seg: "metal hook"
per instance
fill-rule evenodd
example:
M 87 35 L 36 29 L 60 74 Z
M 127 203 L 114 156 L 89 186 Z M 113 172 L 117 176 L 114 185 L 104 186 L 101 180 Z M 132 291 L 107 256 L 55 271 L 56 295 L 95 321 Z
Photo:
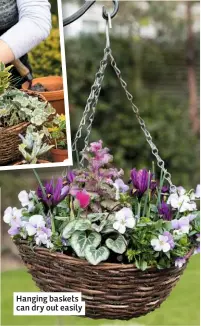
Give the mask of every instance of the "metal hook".
M 82 16 L 96 1 L 96 0 L 91 1 L 87 0 L 87 1 L 85 0 L 85 4 L 75 13 L 69 17 L 63 20 L 63 26 L 66 26 L 70 24 Z M 112 19 L 117 13 L 119 8 L 119 4 L 118 0 L 115 0 L 113 1 L 114 5 L 114 9 L 112 13 L 110 14 L 109 14 Z M 104 19 L 108 20 L 108 14 L 104 6 L 103 8 L 103 14 L 102 14 Z
M 113 12 L 111 14 L 107 13 L 106 8 L 105 10 L 105 6 L 103 6 L 103 8 L 102 15 L 104 19 L 108 20 L 108 16 L 109 14 L 110 18 L 114 18 L 116 15 L 119 9 L 119 4 L 118 0 L 113 0 L 114 8 Z

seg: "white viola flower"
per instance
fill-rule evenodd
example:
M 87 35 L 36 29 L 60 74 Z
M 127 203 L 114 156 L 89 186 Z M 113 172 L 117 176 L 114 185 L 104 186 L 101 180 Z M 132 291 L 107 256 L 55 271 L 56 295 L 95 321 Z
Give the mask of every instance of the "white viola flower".
M 113 228 L 119 232 L 119 233 L 124 234 L 126 230 L 126 228 L 134 228 L 134 227 L 136 223 L 135 218 L 134 218 L 132 210 L 129 208 L 125 207 L 120 210 L 121 211 L 116 212 L 115 217 L 115 221 L 113 225 Z
M 13 207 L 9 207 L 5 210 L 3 218 L 4 222 L 8 224 L 12 224 L 12 222 L 14 222 L 19 219 L 21 219 L 22 215 L 22 210 L 20 209 L 15 208 L 17 207 L 11 208 Z
M 177 191 L 180 197 L 181 196 L 183 195 L 186 194 L 186 191 L 182 186 L 178 186 L 180 187 L 177 187 Z
M 116 198 L 114 199 L 119 200 L 120 198 L 120 192 L 124 193 L 124 192 L 128 191 L 129 187 L 129 186 L 124 183 L 122 179 L 118 178 L 118 180 L 117 178 L 113 184 L 113 185 L 116 189 Z
M 22 191 L 18 194 L 18 198 L 21 203 L 22 207 L 24 207 L 28 206 L 30 200 L 29 197 L 29 193 L 28 195 L 27 191 L 24 190 Z
M 196 209 L 196 205 L 195 203 L 191 201 L 190 197 L 188 195 L 184 195 L 184 194 L 180 196 L 176 193 L 174 193 L 170 195 L 167 201 L 167 204 L 171 205 L 172 208 L 177 209 L 180 211 L 178 212 L 192 211 Z
M 30 200 L 34 199 L 34 197 L 36 193 L 36 192 L 31 190 L 29 193 L 29 198 Z
M 175 261 L 175 267 L 181 268 L 186 262 L 186 259 L 183 257 L 179 258 L 178 257 Z
M 45 227 L 45 223 L 44 219 L 42 215 L 34 215 L 28 220 L 30 221 L 26 223 L 25 228 L 29 236 L 33 236 L 34 235 L 41 230 L 41 228 Z
M 42 244 L 46 245 L 47 248 L 52 248 L 53 246 L 53 245 L 50 240 L 51 234 L 52 236 L 52 232 L 49 228 L 43 227 L 39 228 L 38 227 L 35 237 L 36 244 L 40 246 Z
M 170 244 L 168 243 L 169 239 L 168 236 L 160 235 L 159 236 L 159 237 L 155 239 L 153 239 L 151 240 L 151 244 L 153 247 L 155 251 L 159 251 L 168 252 L 171 248 Z
M 28 212 L 32 212 L 33 211 L 35 206 L 34 207 L 34 203 L 33 200 L 32 200 L 35 193 L 34 191 L 30 191 L 29 195 L 27 192 L 27 191 L 24 190 L 19 193 L 18 198 L 21 203 L 22 207 L 27 207 L 28 211 Z

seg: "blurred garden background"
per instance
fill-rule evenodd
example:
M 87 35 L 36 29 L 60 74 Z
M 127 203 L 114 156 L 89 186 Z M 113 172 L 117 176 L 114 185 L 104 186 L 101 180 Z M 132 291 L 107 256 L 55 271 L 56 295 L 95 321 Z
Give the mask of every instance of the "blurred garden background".
M 200 10 L 198 1 L 120 1 L 120 8 L 117 16 L 112 20 L 111 43 L 113 54 L 137 106 L 163 158 L 175 184 L 193 188 L 199 183 L 199 101 L 200 51 L 199 47 L 200 29 Z M 31 278 L 22 267 L 15 248 L 8 236 L 6 227 L 2 222 L 2 325 L 89 325 L 105 326 L 138 325 L 195 326 L 199 325 L 199 256 L 193 257 L 181 280 L 172 294 L 159 310 L 139 319 L 128 322 L 92 321 L 87 319 L 70 317 L 59 320 L 55 318 L 41 317 L 12 317 L 12 291 L 37 291 Z M 125 181 L 131 167 L 150 169 L 153 158 L 151 151 L 136 120 L 131 107 L 112 69 L 108 65 L 103 83 L 92 132 L 91 140 L 102 139 L 107 147 L 111 148 L 117 166 L 126 169 Z M 65 35 L 68 82 L 68 93 L 70 109 L 72 138 L 73 139 L 86 103 L 95 74 L 99 67 L 99 62 L 102 58 L 105 44 L 105 22 L 102 18 L 102 4 L 112 11 L 112 1 L 99 1 L 78 21 L 64 28 Z M 17 194 L 22 190 L 36 189 L 37 183 L 31 170 L 22 171 L 0 172 L 1 200 L 1 214 L 8 205 L 18 206 Z M 48 67 L 50 75 L 58 74 L 61 68 L 60 60 L 56 54 L 55 43 L 59 36 L 56 1 L 52 0 L 52 11 L 55 16 L 55 27 L 49 39 L 49 54 L 42 56 L 40 66 L 34 65 L 38 76 L 44 75 L 43 67 Z M 84 1 L 71 0 L 62 0 L 64 18 L 76 11 Z M 62 173 L 64 168 L 39 169 L 39 174 L 43 180 Z M 30 56 L 32 61 L 38 56 L 37 47 Z

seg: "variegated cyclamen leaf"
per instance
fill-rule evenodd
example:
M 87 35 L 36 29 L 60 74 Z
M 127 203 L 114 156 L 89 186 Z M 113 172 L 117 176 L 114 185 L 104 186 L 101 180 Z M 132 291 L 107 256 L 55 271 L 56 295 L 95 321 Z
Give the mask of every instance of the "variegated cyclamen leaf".
M 62 237 L 65 239 L 69 239 L 75 230 L 76 220 L 72 220 L 74 221 L 70 221 L 66 226 L 63 231 Z
M 101 220 L 106 217 L 107 217 L 108 213 L 90 213 L 92 214 L 88 214 L 87 217 L 91 222 L 95 222 L 96 221 Z
M 91 221 L 88 219 L 80 219 L 76 220 L 75 230 L 81 231 L 90 230 L 91 228 Z
M 68 223 L 67 225 L 63 231 L 63 235 L 62 236 L 66 239 L 70 238 L 73 233 L 78 230 L 79 231 L 83 231 L 92 229 L 91 228 L 91 222 L 87 219 L 76 219 Z
M 102 261 L 104 261 L 108 259 L 110 253 L 108 249 L 104 246 L 101 247 L 97 249 L 93 245 L 91 246 L 87 246 L 85 250 L 85 257 L 90 264 L 95 265 L 99 264 Z
M 102 231 L 107 222 L 106 220 L 102 220 L 100 224 L 101 225 L 99 225 L 95 223 L 94 223 L 91 225 L 93 230 L 94 230 L 99 233 Z
M 78 257 L 85 257 L 85 250 L 87 246 L 89 246 L 93 245 L 94 249 L 95 248 L 100 244 L 101 240 L 101 235 L 96 232 L 91 232 L 88 237 L 86 233 L 87 232 L 79 231 L 75 231 L 72 236 L 70 240 L 70 242 L 71 246 L 76 253 Z
M 106 242 L 107 247 L 116 253 L 121 254 L 123 254 L 126 250 L 126 243 L 127 245 L 125 238 L 121 235 L 120 234 L 116 240 L 113 240 L 110 238 L 107 239 Z

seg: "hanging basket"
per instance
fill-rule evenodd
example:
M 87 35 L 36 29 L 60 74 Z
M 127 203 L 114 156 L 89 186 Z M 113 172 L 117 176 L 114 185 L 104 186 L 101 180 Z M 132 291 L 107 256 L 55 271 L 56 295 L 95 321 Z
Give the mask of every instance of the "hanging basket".
M 127 320 L 144 315 L 160 307 L 161 303 L 167 298 L 173 288 L 176 284 L 186 267 L 187 263 L 181 268 L 174 267 L 161 270 L 154 268 L 150 268 L 143 272 L 137 268 L 132 264 L 124 265 L 126 264 L 103 263 L 96 266 L 91 265 L 87 261 L 59 253 L 52 253 L 49 249 L 36 247 L 33 250 L 26 241 L 16 242 L 21 257 L 33 279 L 42 292 L 82 292 L 82 301 L 85 301 L 86 309 L 86 317 L 97 319 L 118 319 Z
M 19 136 L 17 135 L 22 134 L 24 134 L 29 124 L 29 122 L 23 122 L 11 127 L 1 128 L 0 126 L 0 165 L 5 165 L 12 162 L 17 160 L 21 157 L 21 153 L 19 151 L 18 147 L 21 142 Z M 45 98 L 43 96 L 31 91 L 22 91 L 28 94 L 29 96 L 33 96 L 38 97 L 39 101 L 47 102 Z

